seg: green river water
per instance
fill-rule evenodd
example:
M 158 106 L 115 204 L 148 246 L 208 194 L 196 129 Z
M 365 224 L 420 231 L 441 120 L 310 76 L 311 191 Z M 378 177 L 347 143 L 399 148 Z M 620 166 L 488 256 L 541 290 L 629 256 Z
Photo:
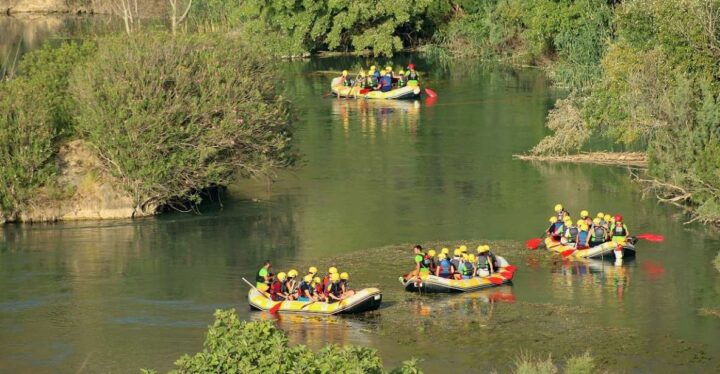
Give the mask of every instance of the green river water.
M 330 77 L 312 73 L 321 70 L 338 70 L 363 61 L 355 59 L 323 59 L 286 63 L 286 92 L 298 110 L 295 144 L 303 157 L 297 168 L 280 174 L 277 182 L 244 181 L 230 187 L 221 204 L 204 205 L 200 214 L 169 214 L 149 219 L 5 226 L 0 229 L 0 372 L 134 372 L 142 366 L 166 371 L 181 354 L 199 351 L 215 308 L 236 308 L 243 319 L 272 319 L 287 332 L 293 342 L 318 347 L 327 342 L 377 347 L 386 364 L 393 365 L 414 356 L 428 372 L 477 372 L 509 369 L 520 351 L 562 359 L 589 350 L 603 367 L 613 372 L 720 372 L 720 318 L 701 315 L 701 308 L 720 308 L 720 274 L 710 264 L 720 247 L 717 233 L 705 226 L 682 224 L 684 217 L 678 210 L 644 198 L 623 167 L 535 163 L 513 160 L 512 155 L 526 151 L 547 133 L 543 122 L 555 99 L 562 96 L 539 71 L 478 64 L 439 67 L 417 56 L 398 56 L 395 64 L 415 62 L 439 95 L 437 102 L 371 102 L 326 98 Z M 377 286 L 383 290 L 383 308 L 365 315 L 330 318 L 283 316 L 277 320 L 266 313 L 249 312 L 242 276 L 250 279 L 266 257 L 278 268 L 337 265 L 350 273 L 354 287 Z M 575 216 L 581 209 L 623 213 L 631 231 L 661 233 L 667 237 L 664 243 L 639 243 L 637 260 L 617 266 L 603 261 L 563 263 L 545 253 L 525 251 L 523 241 L 541 234 L 556 202 L 563 202 Z M 458 296 L 429 296 L 404 293 L 396 278 L 412 265 L 409 249 L 416 243 L 451 246 L 462 242 L 475 245 L 489 241 L 497 252 L 519 267 L 513 286 Z

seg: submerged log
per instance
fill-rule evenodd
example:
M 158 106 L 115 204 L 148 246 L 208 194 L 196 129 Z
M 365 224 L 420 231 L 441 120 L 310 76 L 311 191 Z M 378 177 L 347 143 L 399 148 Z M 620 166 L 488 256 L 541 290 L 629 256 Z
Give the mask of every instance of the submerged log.
M 559 162 L 582 163 L 588 163 L 606 165 L 613 165 L 634 166 L 643 168 L 647 167 L 647 158 L 645 153 L 639 152 L 585 152 L 577 154 L 552 156 L 528 155 L 513 155 L 513 158 L 522 160 L 535 161 Z

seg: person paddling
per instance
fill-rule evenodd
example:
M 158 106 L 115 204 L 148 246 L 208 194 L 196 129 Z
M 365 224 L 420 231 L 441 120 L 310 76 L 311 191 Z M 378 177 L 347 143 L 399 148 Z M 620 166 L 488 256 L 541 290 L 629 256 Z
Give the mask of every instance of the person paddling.
M 612 241 L 620 244 L 624 244 L 626 240 L 627 236 L 629 236 L 629 231 L 623 221 L 622 215 L 617 214 L 614 218 L 614 222 L 610 229 L 612 237 Z
M 334 302 L 342 300 L 342 288 L 340 284 L 340 277 L 338 273 L 333 273 L 330 277 L 330 282 L 328 286 L 327 292 L 328 302 Z
M 266 260 L 261 268 L 258 272 L 256 276 L 256 288 L 261 291 L 267 291 L 270 285 L 270 274 L 271 264 L 270 260 Z

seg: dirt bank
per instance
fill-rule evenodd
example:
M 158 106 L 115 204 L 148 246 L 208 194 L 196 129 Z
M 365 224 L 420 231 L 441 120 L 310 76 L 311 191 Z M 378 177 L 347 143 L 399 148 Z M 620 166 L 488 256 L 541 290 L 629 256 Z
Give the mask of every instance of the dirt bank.
M 108 14 L 112 13 L 111 3 L 115 0 L 0 0 L 0 12 L 9 15 L 26 13 L 47 14 L 55 13 L 92 14 Z M 143 0 L 137 2 L 138 12 L 141 18 L 157 16 L 166 12 L 168 8 L 168 1 L 158 0 Z
M 99 160 L 83 141 L 73 141 L 62 146 L 59 151 L 57 161 L 60 172 L 58 180 L 59 186 L 51 189 L 45 188 L 41 189 L 36 197 L 29 203 L 28 208 L 13 216 L 2 218 L 8 222 L 47 222 L 67 220 L 117 219 L 149 216 L 157 213 L 156 207 L 147 207 L 143 210 L 135 206 L 131 197 L 124 191 L 118 188 L 119 182 L 102 171 Z

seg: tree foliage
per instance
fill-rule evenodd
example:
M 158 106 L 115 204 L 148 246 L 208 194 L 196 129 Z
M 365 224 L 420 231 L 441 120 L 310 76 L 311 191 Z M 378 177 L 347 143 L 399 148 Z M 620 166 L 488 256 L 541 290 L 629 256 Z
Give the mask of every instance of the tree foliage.
M 327 345 L 317 353 L 302 345 L 290 346 L 286 335 L 269 322 L 247 322 L 239 320 L 235 310 L 217 310 L 215 314 L 215 321 L 209 328 L 204 344 L 204 351 L 191 355 L 184 355 L 175 362 L 176 368 L 173 372 L 178 373 L 315 373 L 384 373 L 381 361 L 375 350 L 363 347 Z M 413 360 L 392 372 L 405 374 L 420 373 Z M 143 370 L 148 373 L 153 371 Z
M 276 91 L 274 70 L 269 58 L 238 39 L 213 34 L 172 36 L 165 33 L 144 33 L 128 37 L 111 37 L 99 41 L 100 48 L 92 60 L 75 72 L 71 89 L 79 104 L 77 128 L 81 136 L 90 142 L 101 156 L 109 172 L 119 178 L 138 206 L 162 205 L 175 200 L 199 202 L 201 189 L 228 184 L 236 175 L 247 176 L 269 173 L 273 168 L 291 164 L 288 103 Z

